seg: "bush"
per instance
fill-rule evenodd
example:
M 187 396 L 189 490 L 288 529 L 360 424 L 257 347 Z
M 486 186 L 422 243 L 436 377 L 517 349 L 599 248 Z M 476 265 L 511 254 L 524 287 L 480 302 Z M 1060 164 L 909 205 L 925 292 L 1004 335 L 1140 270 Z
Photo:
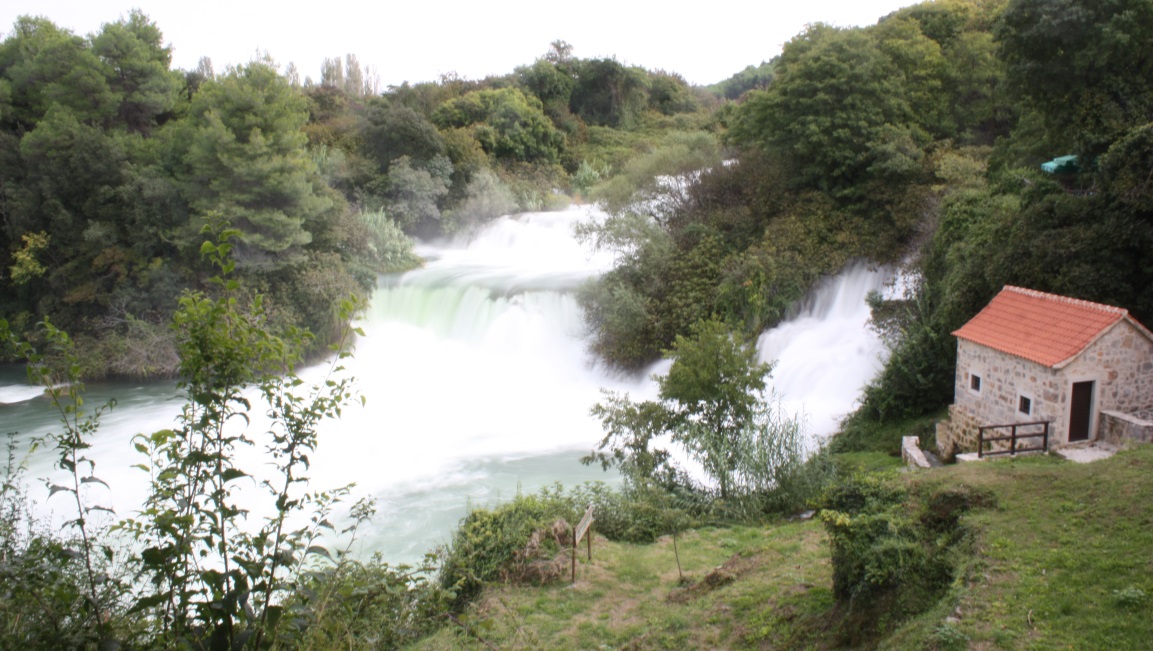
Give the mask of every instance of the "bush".
M 374 270 L 385 273 L 408 270 L 420 265 L 420 259 L 413 250 L 413 240 L 407 236 L 396 222 L 387 216 L 383 210 L 361 213 L 360 217 L 368 228 L 370 257 Z
M 993 503 L 989 494 L 964 487 L 929 490 L 926 495 L 912 496 L 889 475 L 872 474 L 852 477 L 831 487 L 823 497 L 821 518 L 830 536 L 832 551 L 834 597 L 849 610 L 846 629 L 852 637 L 873 632 L 882 613 L 890 621 L 902 619 L 928 609 L 944 594 L 956 574 L 958 550 L 968 537 L 959 517 L 969 509 Z
M 366 562 L 344 560 L 338 564 L 314 569 L 306 574 L 305 579 L 286 604 L 288 611 L 293 614 L 297 630 L 288 632 L 292 649 L 397 649 L 415 641 L 439 627 L 451 595 L 432 579 L 435 557 L 430 555 L 418 566 L 386 564 L 378 554 Z
M 7 457 L 4 471 L 0 475 L 0 614 L 0 649 L 45 649 L 94 647 L 104 640 L 126 634 L 123 598 L 126 593 L 125 585 L 115 578 L 117 572 L 111 560 L 112 551 L 91 557 L 101 581 L 95 593 L 90 591 L 81 550 L 83 543 L 79 536 L 56 531 L 35 516 L 25 488 L 25 463 L 16 453 L 19 446 L 14 434 L 7 434 Z M 95 610 L 104 616 L 104 630 L 99 632 L 93 624 L 92 615 Z M 91 527 L 90 533 L 102 533 L 102 529 Z
M 518 553 L 524 550 L 535 532 L 550 529 L 555 520 L 571 518 L 571 512 L 564 500 L 547 495 L 518 496 L 512 501 L 492 509 L 475 509 L 470 511 L 460 523 L 444 556 L 439 576 L 440 586 L 455 593 L 454 606 L 459 608 L 477 595 L 485 583 L 500 578 L 518 558 Z M 542 553 L 559 551 L 559 544 L 548 544 Z
M 698 497 L 688 493 L 671 493 L 661 488 L 650 486 L 628 487 L 620 491 L 613 490 L 600 483 L 582 485 L 573 489 L 569 498 L 576 508 L 587 508 L 580 505 L 592 505 L 594 509 L 594 531 L 612 541 L 644 544 L 653 542 L 662 536 L 686 527 L 693 521 L 692 512 L 700 512 L 693 500 Z

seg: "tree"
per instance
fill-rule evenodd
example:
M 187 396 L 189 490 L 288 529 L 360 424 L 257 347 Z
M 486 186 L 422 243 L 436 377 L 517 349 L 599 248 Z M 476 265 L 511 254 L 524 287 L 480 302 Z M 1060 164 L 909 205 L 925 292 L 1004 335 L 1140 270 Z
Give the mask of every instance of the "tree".
M 394 161 L 387 176 L 388 187 L 386 204 L 389 213 L 394 220 L 403 227 L 415 227 L 427 222 L 434 222 L 440 219 L 439 201 L 448 194 L 448 186 L 452 168 L 451 164 L 446 157 L 441 156 L 431 161 L 427 167 L 415 167 L 406 156 Z
M 748 100 L 738 111 L 729 136 L 736 142 L 759 146 L 793 162 L 798 183 L 824 190 L 844 190 L 862 181 L 868 167 L 873 162 L 872 147 L 886 125 L 901 126 L 911 123 L 912 111 L 906 99 L 900 73 L 871 36 L 860 30 L 843 30 L 817 23 L 787 44 L 776 68 L 776 78 L 767 90 L 751 93 Z
M 437 130 L 435 125 L 415 110 L 406 105 L 381 99 L 368 102 L 360 132 L 361 147 L 367 157 L 375 161 L 381 173 L 386 173 L 393 162 L 405 156 L 420 166 L 436 157 L 446 153 L 444 138 Z
M 440 105 L 430 118 L 441 129 L 470 128 L 474 136 L 488 154 L 498 159 L 527 162 L 554 162 L 558 160 L 565 143 L 564 135 L 557 130 L 545 114 L 540 100 L 515 88 L 475 91 Z
M 104 65 L 83 39 L 59 28 L 46 19 L 23 16 L 16 21 L 13 34 L 0 45 L 0 75 L 11 82 L 12 122 L 30 130 L 52 107 L 67 108 L 85 124 L 101 126 L 116 112 L 118 99 L 109 86 Z
M 678 336 L 668 355 L 675 360 L 667 375 L 658 378 L 660 396 L 668 409 L 674 440 L 682 443 L 690 453 L 701 462 L 708 474 L 718 481 L 722 499 L 728 496 L 733 483 L 733 475 L 739 463 L 741 432 L 748 427 L 765 387 L 765 378 L 772 368 L 770 364 L 758 362 L 755 346 L 738 340 L 724 324 L 716 319 L 707 319 L 694 324 L 689 337 Z
M 717 319 L 700 320 L 692 327 L 690 337 L 678 336 L 672 348 L 666 354 L 674 360 L 667 374 L 655 377 L 659 387 L 659 401 L 632 402 L 629 397 L 607 392 L 605 402 L 592 407 L 592 414 L 600 418 L 607 433 L 595 453 L 585 460 L 620 466 L 633 481 L 657 477 L 667 482 L 678 478 L 678 472 L 670 467 L 671 456 L 663 450 L 650 450 L 649 444 L 660 436 L 667 434 L 701 464 L 706 474 L 716 481 L 722 500 L 733 495 L 742 472 L 757 451 L 752 441 L 758 437 L 764 438 L 765 427 L 772 431 L 773 418 L 761 418 L 758 427 L 757 416 L 766 414 L 763 392 L 771 364 L 758 362 L 755 346 L 736 339 L 727 327 Z
M 1042 114 L 1049 133 L 1068 143 L 1088 161 L 1101 154 L 1126 129 L 1153 121 L 1153 48 L 1153 3 L 1149 0 L 1011 0 L 995 29 L 1010 86 L 1016 89 L 1028 104 Z
M 555 64 L 565 64 L 571 61 L 574 47 L 570 44 L 563 40 L 555 40 L 550 43 L 550 51 L 544 56 L 545 60 Z
M 323 183 L 305 149 L 307 139 L 302 130 L 307 117 L 305 99 L 267 62 L 252 62 L 205 83 L 193 100 L 188 119 L 177 142 L 184 147 L 182 182 L 193 209 L 203 215 L 215 210 L 227 215 L 242 234 L 236 257 L 241 266 L 276 267 L 299 257 L 299 248 L 313 240 L 308 224 L 334 205 L 332 200 L 322 189 Z
M 736 100 L 750 90 L 763 90 L 770 85 L 774 77 L 777 60 L 776 58 L 771 61 L 762 63 L 757 66 L 749 65 L 744 69 L 725 80 L 708 87 L 708 90 L 725 99 Z
M 337 354 L 328 377 L 309 387 L 293 372 L 312 334 L 295 328 L 278 335 L 270 330 L 261 295 L 248 302 L 239 301 L 240 283 L 233 278 L 232 239 L 241 234 L 210 218 L 204 232 L 216 236 L 202 245 L 201 252 L 220 272 L 212 280 L 217 296 L 187 291 L 172 319 L 180 356 L 180 386 L 189 398 L 174 429 L 136 436 L 134 446 L 148 461 L 137 466 L 149 474 L 149 491 L 140 514 L 118 525 L 140 544 L 139 572 L 150 579 L 132 610 L 151 614 L 159 648 L 185 644 L 194 648 L 262 648 L 275 641 L 278 628 L 301 629 L 300 613 L 286 613 L 282 602 L 302 572 L 308 555 L 331 556 L 317 541 L 332 508 L 349 490 L 309 491 L 306 473 L 318 441 L 318 427 L 324 420 L 337 417 L 353 399 L 352 379 L 341 375 L 341 362 L 349 355 L 342 342 L 331 347 Z M 272 512 L 255 528 L 249 526 L 237 492 L 241 483 L 250 484 L 270 502 Z M 236 464 L 236 450 L 262 442 L 273 472 L 262 475 Z M 248 433 L 249 387 L 256 387 L 267 408 L 270 427 L 262 436 Z M 299 528 L 291 519 L 310 515 L 311 523 Z M 343 305 L 348 319 L 357 306 L 350 300 Z
M 493 171 L 486 169 L 479 169 L 464 188 L 463 199 L 446 220 L 444 231 L 448 232 L 468 228 L 514 212 L 517 207 L 516 197 Z
M 649 81 L 647 72 L 641 68 L 625 66 L 613 59 L 591 59 L 580 61 L 575 67 L 577 83 L 571 93 L 570 106 L 571 111 L 589 124 L 621 128 L 628 128 L 636 121 L 647 106 Z
M 558 102 L 567 108 L 572 91 L 576 84 L 576 80 L 555 63 L 544 59 L 538 59 L 533 65 L 517 69 L 517 73 L 520 83 L 535 95 L 546 107 Z
M 148 134 L 156 124 L 159 117 L 173 108 L 181 82 L 179 73 L 170 70 L 171 49 L 162 45 L 162 35 L 157 26 L 138 10 L 132 10 L 127 19 L 104 25 L 100 33 L 92 39 L 92 52 L 103 62 L 110 90 L 118 98 L 117 123 L 131 131 Z
M 650 107 L 655 110 L 665 115 L 672 115 L 678 113 L 690 113 L 699 109 L 699 104 L 687 82 L 680 74 L 658 70 L 649 74 L 650 89 L 648 94 Z

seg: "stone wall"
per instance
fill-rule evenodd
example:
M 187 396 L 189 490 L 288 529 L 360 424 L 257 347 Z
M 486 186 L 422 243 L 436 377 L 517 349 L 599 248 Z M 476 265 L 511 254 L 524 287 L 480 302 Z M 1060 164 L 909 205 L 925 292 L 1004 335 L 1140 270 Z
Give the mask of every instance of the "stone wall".
M 1073 381 L 1084 379 L 1096 379 L 1099 385 L 1097 395 L 1099 409 L 1130 413 L 1153 407 L 1153 342 L 1124 320 L 1091 345 L 1063 371 Z
M 959 340 L 954 404 L 950 409 L 952 438 L 963 452 L 976 451 L 979 426 L 1046 421 L 1050 422 L 1050 442 L 1064 441 L 1067 422 L 1068 382 L 1060 371 L 965 340 Z M 971 389 L 973 375 L 982 378 L 980 391 Z M 1020 411 L 1020 399 L 1026 397 L 1030 404 L 1029 413 Z M 1030 440 L 1026 441 L 1027 446 L 1032 447 Z
M 1149 420 L 1145 414 L 1128 414 L 1115 411 L 1103 410 L 1101 414 L 1100 432 L 1099 439 L 1118 446 L 1131 441 L 1143 442 L 1148 443 L 1153 441 L 1153 420 Z
M 960 409 L 954 404 L 949 407 L 949 419 L 938 423 L 936 430 L 936 440 L 938 456 L 945 459 L 952 459 L 957 453 L 976 451 L 978 439 L 978 429 L 982 424 L 970 413 Z

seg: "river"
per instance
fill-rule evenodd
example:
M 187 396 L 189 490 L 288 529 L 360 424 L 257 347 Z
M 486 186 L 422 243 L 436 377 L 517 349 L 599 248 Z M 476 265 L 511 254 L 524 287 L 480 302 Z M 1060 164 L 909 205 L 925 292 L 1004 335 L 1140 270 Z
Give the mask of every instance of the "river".
M 610 254 L 589 252 L 571 237 L 574 221 L 598 216 L 594 209 L 581 207 L 554 213 L 534 213 L 498 219 L 468 241 L 422 245 L 418 251 L 429 261 L 423 268 L 401 275 L 381 277 L 361 326 L 365 331 L 348 366 L 367 404 L 346 409 L 341 420 L 326 424 L 312 467 L 312 486 L 319 488 L 356 484 L 351 495 L 376 497 L 379 511 L 371 526 L 361 533 L 360 552 L 379 551 L 388 562 L 411 562 L 445 541 L 469 505 L 489 505 L 558 481 L 568 485 L 590 480 L 618 481 L 616 476 L 577 462 L 601 438 L 600 424 L 587 413 L 604 388 L 650 398 L 656 391 L 649 377 L 621 377 L 592 362 L 584 349 L 582 315 L 572 293 L 580 284 L 612 267 Z M 851 409 L 860 389 L 879 369 L 883 347 L 867 327 L 866 292 L 883 287 L 884 273 L 854 267 L 826 283 L 799 307 L 794 318 L 759 338 L 761 357 L 778 361 L 771 382 L 791 409 L 804 411 L 815 437 L 833 432 L 837 419 Z M 130 466 L 143 460 L 129 444 L 133 435 L 170 427 L 183 402 L 173 382 L 112 382 L 89 384 L 85 399 L 90 407 L 113 397 L 118 404 L 104 416 L 90 455 L 110 490 L 93 485 L 92 502 L 113 507 L 121 518 L 131 515 L 143 496 L 145 474 Z M 0 369 L 0 425 L 0 432 L 18 431 L 24 437 L 45 434 L 56 420 L 38 389 L 22 384 L 18 368 Z M 66 511 L 67 501 L 58 497 L 48 503 L 40 481 L 31 481 L 30 491 L 43 515 L 50 507 Z M 51 475 L 51 459 L 43 450 L 30 461 L 30 479 Z M 320 380 L 326 364 L 303 371 L 306 380 Z M 241 461 L 261 465 L 254 449 Z

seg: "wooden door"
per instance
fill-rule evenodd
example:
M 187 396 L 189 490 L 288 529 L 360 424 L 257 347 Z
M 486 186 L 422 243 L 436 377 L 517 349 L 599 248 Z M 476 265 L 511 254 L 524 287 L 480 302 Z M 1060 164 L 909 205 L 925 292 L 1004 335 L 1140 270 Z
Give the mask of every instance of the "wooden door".
M 1088 440 L 1091 428 L 1092 401 L 1094 385 L 1093 380 L 1085 382 L 1077 382 L 1072 385 L 1070 408 L 1069 435 L 1067 439 L 1071 442 Z

